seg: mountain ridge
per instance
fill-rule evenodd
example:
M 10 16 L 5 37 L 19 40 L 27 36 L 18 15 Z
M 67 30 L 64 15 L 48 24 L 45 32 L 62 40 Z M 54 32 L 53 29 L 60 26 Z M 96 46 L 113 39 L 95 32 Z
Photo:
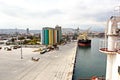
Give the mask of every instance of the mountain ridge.
M 27 30 L 23 29 L 0 29 L 0 34 L 13 34 L 17 32 L 20 33 L 27 33 Z M 62 28 L 62 33 L 70 33 L 75 31 L 75 29 L 71 28 Z M 90 30 L 91 31 L 100 32 L 104 32 L 104 29 L 102 28 L 95 28 Z M 41 30 L 29 30 L 30 33 L 32 33 L 36 34 L 41 33 Z M 79 31 L 86 31 L 83 29 L 79 29 Z

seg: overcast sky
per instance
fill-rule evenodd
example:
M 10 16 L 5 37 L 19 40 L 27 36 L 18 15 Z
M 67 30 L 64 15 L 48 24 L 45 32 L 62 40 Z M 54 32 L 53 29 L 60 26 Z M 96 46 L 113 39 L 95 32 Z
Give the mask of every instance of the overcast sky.
M 120 2 L 119 0 L 0 0 L 0 29 L 6 28 L 7 29 L 11 28 L 13 29 L 15 28 L 24 29 L 28 28 L 33 29 L 40 29 L 43 27 L 54 27 L 55 25 L 59 25 L 63 27 L 64 28 L 71 27 L 75 28 L 86 25 L 95 26 L 103 26 L 106 24 L 106 20 L 112 15 L 114 14 L 114 9 L 117 5 L 118 7 Z

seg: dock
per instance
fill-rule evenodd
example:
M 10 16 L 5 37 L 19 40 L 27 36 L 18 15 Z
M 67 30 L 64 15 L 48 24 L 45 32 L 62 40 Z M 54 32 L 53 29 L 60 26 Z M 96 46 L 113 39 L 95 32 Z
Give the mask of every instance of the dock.
M 23 55 L 23 59 L 20 59 L 21 50 L 19 49 L 14 50 L 10 51 L 5 51 L 4 49 L 0 50 L 0 80 L 72 80 L 74 65 L 75 61 L 76 51 L 77 46 L 75 45 L 78 43 L 74 42 L 71 42 L 64 45 L 60 45 L 59 47 L 59 50 L 55 50 L 48 52 L 44 54 L 39 54 L 39 52 L 34 52 L 32 51 L 36 49 L 30 48 L 23 48 L 22 50 Z M 35 57 L 40 58 L 38 62 L 37 60 L 36 62 L 31 60 L 32 57 Z

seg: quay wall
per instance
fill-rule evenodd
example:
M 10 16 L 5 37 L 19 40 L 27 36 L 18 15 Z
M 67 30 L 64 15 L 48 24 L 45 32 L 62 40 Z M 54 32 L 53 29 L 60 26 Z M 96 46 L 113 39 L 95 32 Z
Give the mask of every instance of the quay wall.
M 72 64 L 72 66 L 70 70 L 72 72 L 69 80 L 73 80 L 74 70 L 76 61 L 77 51 L 77 42 L 73 51 Z

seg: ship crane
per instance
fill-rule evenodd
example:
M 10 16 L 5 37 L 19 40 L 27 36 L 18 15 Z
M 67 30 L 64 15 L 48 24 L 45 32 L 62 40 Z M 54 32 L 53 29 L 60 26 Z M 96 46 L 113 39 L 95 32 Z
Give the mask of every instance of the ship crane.
M 78 39 L 80 39 L 87 40 L 88 38 L 87 34 L 88 33 L 84 32 L 80 35 L 79 35 Z
M 79 33 L 78 42 L 78 46 L 82 47 L 80 46 L 84 47 L 83 46 L 85 47 L 86 46 L 90 47 L 91 45 L 91 39 L 88 38 L 88 32 L 90 28 L 84 32 L 80 34 Z
M 88 40 L 88 33 L 91 28 L 90 26 L 89 28 L 79 35 L 78 39 Z
M 107 27 L 107 31 L 105 35 L 107 36 L 107 40 L 106 38 L 107 42 L 106 41 L 104 45 L 107 44 L 107 46 L 105 47 L 100 48 L 100 51 L 107 54 L 107 59 L 106 74 L 106 80 L 120 80 L 119 77 L 120 77 L 118 73 L 118 65 L 119 61 L 118 63 L 118 57 L 117 56 L 119 53 L 120 47 L 119 36 L 120 30 L 118 26 L 118 25 L 120 22 L 120 16 L 113 16 L 108 20 Z

